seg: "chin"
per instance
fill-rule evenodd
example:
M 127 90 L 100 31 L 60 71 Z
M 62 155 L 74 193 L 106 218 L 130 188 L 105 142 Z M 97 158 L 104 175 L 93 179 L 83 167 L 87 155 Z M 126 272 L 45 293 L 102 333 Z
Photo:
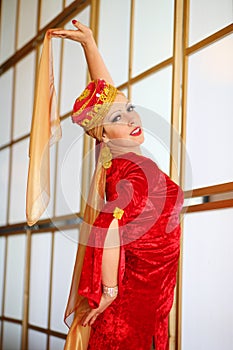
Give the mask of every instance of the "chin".
M 139 144 L 139 145 L 143 144 L 145 139 L 144 140 L 144 135 L 143 134 L 139 136 L 138 139 L 139 140 L 135 140 L 133 141 Z
M 143 135 L 141 140 L 140 143 L 141 144 L 143 144 L 145 140 L 144 135 Z
M 135 144 L 135 146 L 141 146 L 139 145 L 143 144 L 144 140 L 144 138 L 140 138 L 140 140 L 131 140 L 129 141 L 133 144 Z

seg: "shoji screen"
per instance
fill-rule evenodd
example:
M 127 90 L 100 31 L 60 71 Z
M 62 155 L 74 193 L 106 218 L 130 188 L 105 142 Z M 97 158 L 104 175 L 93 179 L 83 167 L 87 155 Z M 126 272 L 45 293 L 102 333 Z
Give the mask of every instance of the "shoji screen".
M 68 330 L 63 321 L 64 312 L 68 296 L 78 241 L 80 217 L 79 219 L 82 178 L 83 133 L 69 118 L 74 101 L 86 84 L 87 72 L 82 48 L 76 43 L 52 39 L 54 63 L 54 76 L 63 136 L 59 144 L 51 148 L 50 172 L 51 182 L 51 197 L 49 206 L 39 222 L 31 228 L 26 225 L 25 210 L 26 182 L 27 183 L 29 141 L 35 89 L 39 62 L 44 34 L 49 27 L 63 27 L 72 28 L 71 19 L 78 17 L 85 25 L 90 25 L 90 1 L 14 0 L 2 0 L 1 5 L 0 60 L 0 102 L 1 108 L 0 117 L 1 121 L 0 136 L 0 250 L 0 349 L 41 349 L 63 349 L 66 334 Z M 73 214 L 73 221 L 68 220 Z
M 200 200 L 196 204 L 189 207 L 183 221 L 183 276 L 181 280 L 182 284 L 182 327 L 180 349 L 220 349 L 227 350 L 231 348 L 233 341 L 233 316 L 232 301 L 233 285 L 230 277 L 233 273 L 232 252 L 233 234 L 232 236 L 233 212 L 233 169 L 232 152 L 233 108 L 232 104 L 233 88 L 233 24 L 233 5 L 231 0 L 209 1 L 190 0 L 185 2 L 186 8 L 185 16 L 184 75 L 183 79 L 184 95 L 183 105 L 186 118 L 186 133 L 183 134 L 186 139 L 187 152 L 191 166 L 192 174 L 188 173 L 186 164 L 186 175 L 183 187 L 187 190 L 193 190 L 193 196 Z M 188 175 L 193 175 L 191 183 Z
M 146 1 L 136 0 L 132 1 L 124 0 L 111 2 L 107 0 L 100 0 L 100 13 L 98 43 L 114 81 L 118 88 L 126 92 L 129 98 L 136 106 L 142 120 L 145 134 L 145 141 L 142 147 L 143 153 L 152 157 L 167 174 L 174 176 L 176 167 L 179 175 L 179 122 L 180 96 L 181 86 L 179 81 L 181 74 L 181 60 L 177 57 L 182 54 L 179 45 L 182 39 L 181 34 L 177 35 L 182 29 L 182 2 L 170 0 Z M 175 346 L 175 317 L 171 317 L 170 338 L 171 350 Z M 173 158 L 174 163 L 170 162 L 172 153 L 178 155 Z M 171 143 L 171 135 L 175 136 L 176 142 Z M 178 20 L 178 13 L 181 14 L 181 21 Z M 174 177 L 175 181 L 179 181 L 179 177 Z
M 231 348 L 233 340 L 233 307 L 231 302 L 233 291 L 233 283 L 230 277 L 233 273 L 233 265 L 232 260 L 233 248 L 233 237 L 232 233 L 233 217 L 233 208 L 215 210 L 195 213 L 186 215 L 184 222 L 184 237 L 183 274 L 183 301 L 182 348 L 193 350 L 197 348 L 201 350 L 208 349 L 216 350 L 220 348 L 226 350 Z
M 87 25 L 92 25 L 101 52 L 117 86 L 132 100 L 141 116 L 145 131 L 144 154 L 152 157 L 164 171 L 184 187 L 187 205 L 183 225 L 183 251 L 181 255 L 176 303 L 170 318 L 170 349 L 220 349 L 227 350 L 232 341 L 232 322 L 229 296 L 233 287 L 227 276 L 232 274 L 231 255 L 232 238 L 230 229 L 232 213 L 233 174 L 231 148 L 233 78 L 232 63 L 233 30 L 232 0 L 56 0 L 1 0 L 0 41 L 0 163 L 0 340 L 1 349 L 58 350 L 63 348 L 67 330 L 63 322 L 63 317 L 78 240 L 80 220 L 83 208 L 81 193 L 85 193 L 93 166 L 82 167 L 82 157 L 91 149 L 91 142 L 69 118 L 75 98 L 80 94 L 87 82 L 87 70 L 83 52 L 79 44 L 66 40 L 52 39 L 53 48 L 55 83 L 63 135 L 61 141 L 51 149 L 51 200 L 48 208 L 35 227 L 29 228 L 25 223 L 25 198 L 27 175 L 30 128 L 38 66 L 44 34 L 48 28 L 55 27 L 73 28 L 71 21 L 74 17 Z M 217 294 L 222 294 L 224 300 L 219 299 L 215 305 Z

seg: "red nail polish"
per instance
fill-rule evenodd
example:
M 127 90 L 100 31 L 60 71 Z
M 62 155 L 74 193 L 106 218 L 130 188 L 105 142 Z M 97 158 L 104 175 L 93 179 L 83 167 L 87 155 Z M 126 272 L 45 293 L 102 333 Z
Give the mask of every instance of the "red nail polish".
M 72 20 L 72 23 L 75 24 L 77 23 L 77 20 Z

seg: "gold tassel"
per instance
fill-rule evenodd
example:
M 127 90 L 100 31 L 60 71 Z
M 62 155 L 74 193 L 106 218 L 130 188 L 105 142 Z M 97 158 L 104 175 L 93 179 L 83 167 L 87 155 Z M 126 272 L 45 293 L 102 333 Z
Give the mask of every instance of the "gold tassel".
M 100 152 L 100 161 L 104 169 L 107 169 L 111 167 L 112 163 L 112 155 L 110 150 L 108 146 L 106 145 L 104 145 L 104 148 L 103 146 Z

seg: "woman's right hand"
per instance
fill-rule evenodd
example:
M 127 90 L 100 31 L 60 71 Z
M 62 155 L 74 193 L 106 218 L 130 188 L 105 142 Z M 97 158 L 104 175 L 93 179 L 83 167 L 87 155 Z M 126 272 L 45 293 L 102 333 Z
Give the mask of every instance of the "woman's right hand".
M 53 30 L 51 30 L 50 35 L 55 38 L 61 38 L 68 39 L 79 42 L 81 44 L 85 47 L 87 45 L 93 43 L 95 43 L 92 31 L 90 28 L 75 20 L 71 21 L 76 28 L 78 28 L 76 30 L 72 30 L 60 29 L 60 28 Z

